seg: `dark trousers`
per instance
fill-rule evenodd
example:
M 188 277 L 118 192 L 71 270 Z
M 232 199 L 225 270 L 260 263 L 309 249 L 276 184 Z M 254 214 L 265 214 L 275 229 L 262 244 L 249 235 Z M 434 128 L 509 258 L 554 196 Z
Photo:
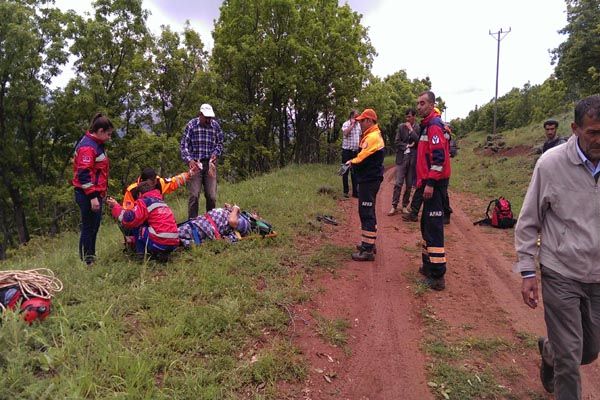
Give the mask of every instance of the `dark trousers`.
M 446 179 L 442 182 L 441 180 L 441 186 L 443 197 L 443 207 L 444 215 L 448 217 L 449 217 L 452 212 L 452 208 L 450 206 L 450 202 L 448 193 L 449 179 Z
M 351 181 L 352 187 L 352 195 L 355 196 L 357 195 L 357 185 L 354 174 L 352 171 L 352 167 L 342 175 L 343 191 L 344 194 L 348 194 L 349 192 L 348 175 L 350 174 Z M 357 150 L 342 149 L 342 164 L 353 158 L 358 154 Z
M 139 254 L 157 254 L 161 253 L 168 254 L 172 252 L 176 247 L 171 245 L 165 245 L 154 242 L 149 236 L 149 231 L 147 227 L 142 227 L 139 231 L 136 240 L 136 252 Z
M 81 261 L 94 262 L 96 254 L 95 247 L 97 234 L 100 226 L 102 214 L 102 201 L 100 198 L 100 208 L 98 212 L 92 211 L 90 199 L 81 189 L 75 187 L 75 200 L 79 207 L 81 212 L 80 236 L 79 245 L 79 253 Z
M 405 190 L 402 199 L 402 207 L 407 207 L 410 201 L 410 196 L 415 174 L 416 162 L 416 158 L 405 155 L 401 163 L 396 165 L 396 172 L 392 201 L 392 206 L 397 207 L 399 203 L 400 197 L 402 190 L 402 186 L 405 186 Z
M 416 216 L 418 214 L 423 202 L 423 195 L 424 185 L 422 185 L 422 186 L 416 189 L 413 195 L 412 200 L 410 206 L 410 212 Z
M 541 277 L 545 319 L 548 333 L 548 342 L 544 345 L 542 357 L 546 363 L 554 366 L 554 391 L 556 400 L 581 400 L 581 380 L 579 366 L 591 363 L 597 359 L 600 348 L 600 283 L 584 283 L 567 278 L 545 266 L 541 266 Z
M 377 224 L 375 207 L 376 205 L 376 198 L 381 182 L 380 180 L 361 183 L 358 186 L 358 208 L 361 225 L 362 248 L 367 251 L 371 251 L 375 243 L 377 234 Z
M 217 182 L 216 171 L 214 177 L 209 176 L 209 163 L 208 158 L 202 161 L 203 170 L 197 173 L 188 180 L 187 185 L 189 193 L 188 202 L 188 220 L 198 216 L 199 204 L 199 197 L 201 188 L 204 188 L 204 196 L 206 200 L 206 210 L 207 212 L 215 208 L 216 204 L 217 190 Z
M 444 246 L 443 201 L 443 185 L 448 183 L 444 180 L 436 181 L 434 185 L 433 196 L 429 199 L 424 199 L 420 225 L 423 240 L 425 244 L 422 255 L 423 264 L 423 268 L 427 275 L 435 279 L 443 277 L 446 271 L 446 258 Z

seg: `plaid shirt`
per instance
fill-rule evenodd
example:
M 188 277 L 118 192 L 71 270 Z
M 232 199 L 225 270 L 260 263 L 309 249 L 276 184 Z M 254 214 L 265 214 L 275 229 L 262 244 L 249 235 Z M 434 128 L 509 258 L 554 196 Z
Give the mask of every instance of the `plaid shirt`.
M 206 214 L 192 219 L 178 227 L 178 232 L 180 241 L 185 247 L 189 247 L 193 243 L 192 224 L 195 226 L 202 241 L 216 239 L 215 231 L 213 226 L 207 218 Z M 216 208 L 211 210 L 207 213 L 213 220 L 218 230 L 221 237 L 231 242 L 236 242 L 238 238 L 236 231 L 230 226 L 228 221 L 231 210 L 224 208 Z M 238 225 L 240 236 L 245 236 L 250 232 L 249 223 Z
M 361 129 L 360 125 L 357 120 L 352 129 L 348 135 L 344 135 L 343 132 L 345 130 L 350 126 L 351 122 L 352 121 L 348 120 L 342 125 L 342 149 L 353 150 L 359 150 L 359 142 L 361 134 Z
M 219 124 L 216 120 L 212 119 L 210 126 L 201 126 L 199 118 L 195 118 L 190 120 L 186 127 L 180 143 L 180 151 L 182 160 L 187 163 L 192 160 L 199 160 L 208 159 L 212 156 L 219 157 L 222 153 L 224 136 Z

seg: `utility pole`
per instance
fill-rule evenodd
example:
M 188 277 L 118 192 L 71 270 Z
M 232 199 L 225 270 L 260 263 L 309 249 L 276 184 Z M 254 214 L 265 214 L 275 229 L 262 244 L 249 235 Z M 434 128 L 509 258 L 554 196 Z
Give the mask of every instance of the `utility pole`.
M 496 136 L 497 118 L 497 107 L 498 87 L 499 65 L 500 43 L 502 39 L 504 39 L 511 30 L 510 26 L 508 31 L 503 31 L 502 28 L 497 32 L 492 33 L 490 29 L 489 35 L 493 37 L 497 40 L 497 54 L 496 77 L 495 90 L 494 107 L 493 130 L 493 135 Z

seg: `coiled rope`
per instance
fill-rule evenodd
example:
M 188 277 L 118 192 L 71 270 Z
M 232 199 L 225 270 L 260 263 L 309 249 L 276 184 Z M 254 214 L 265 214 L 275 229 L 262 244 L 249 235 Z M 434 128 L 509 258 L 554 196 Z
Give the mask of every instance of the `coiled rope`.
M 63 287 L 62 283 L 54 274 L 50 269 L 44 268 L 39 268 L 28 270 L 18 270 L 0 271 L 0 289 L 13 286 L 19 286 L 21 292 L 26 299 L 29 299 L 29 296 L 50 299 L 56 293 L 62 291 Z M 4 306 L 0 303 L 0 308 L 4 310 Z

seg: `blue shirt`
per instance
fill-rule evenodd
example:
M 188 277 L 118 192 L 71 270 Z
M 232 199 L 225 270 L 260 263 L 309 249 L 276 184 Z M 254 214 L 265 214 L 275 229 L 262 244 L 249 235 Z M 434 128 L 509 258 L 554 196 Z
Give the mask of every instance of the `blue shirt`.
M 600 174 L 600 161 L 596 166 L 587 158 L 583 152 L 580 147 L 577 138 L 576 143 L 576 148 L 579 155 L 583 163 L 591 174 L 595 177 L 599 172 Z
M 219 123 L 215 120 L 211 118 L 210 125 L 204 126 L 200 124 L 199 118 L 194 118 L 188 122 L 180 143 L 180 151 L 182 160 L 187 163 L 192 160 L 201 160 L 208 159 L 212 156 L 218 157 L 222 155 L 224 137 Z

